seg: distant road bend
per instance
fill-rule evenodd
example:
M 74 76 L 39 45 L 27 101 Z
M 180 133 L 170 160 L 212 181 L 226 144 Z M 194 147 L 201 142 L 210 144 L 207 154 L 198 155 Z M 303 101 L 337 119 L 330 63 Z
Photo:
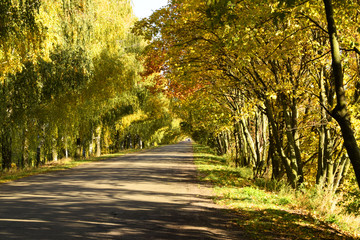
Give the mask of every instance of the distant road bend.
M 70 170 L 57 172 L 25 178 L 18 181 L 0 185 L 0 239 L 57 239 L 61 240 L 78 239 L 245 239 L 240 232 L 231 229 L 229 222 L 231 217 L 227 212 L 211 202 L 209 189 L 196 183 L 196 172 L 193 164 L 191 142 L 182 142 L 177 144 L 107 160 L 83 165 Z

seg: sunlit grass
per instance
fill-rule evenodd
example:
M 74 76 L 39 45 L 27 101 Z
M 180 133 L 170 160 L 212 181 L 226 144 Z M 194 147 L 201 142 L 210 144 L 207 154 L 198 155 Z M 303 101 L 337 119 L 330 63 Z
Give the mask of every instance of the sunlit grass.
M 252 169 L 246 168 L 237 168 L 229 166 L 225 157 L 217 156 L 210 148 L 194 144 L 194 157 L 199 173 L 199 180 L 213 183 L 215 196 L 214 201 L 219 204 L 225 205 L 234 210 L 238 216 L 234 223 L 240 226 L 248 235 L 250 239 L 358 239 L 360 229 L 359 218 L 339 214 L 339 211 L 332 210 L 330 207 L 336 205 L 337 200 L 325 194 L 313 194 L 311 189 L 298 191 L 293 190 L 286 182 L 280 181 L 273 181 L 265 179 L 253 179 Z M 336 203 L 330 203 L 333 199 Z

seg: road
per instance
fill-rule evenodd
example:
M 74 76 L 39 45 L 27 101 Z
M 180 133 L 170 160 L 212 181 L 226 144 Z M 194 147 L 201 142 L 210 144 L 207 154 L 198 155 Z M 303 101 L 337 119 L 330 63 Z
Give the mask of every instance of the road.
M 183 142 L 177 144 L 98 162 L 82 165 L 73 169 L 29 177 L 18 181 L 0 185 L 0 239 L 57 239 L 61 240 L 78 239 L 243 239 L 242 233 L 230 228 L 231 215 L 221 208 L 212 203 L 210 190 L 196 181 L 196 172 L 193 163 L 191 143 Z

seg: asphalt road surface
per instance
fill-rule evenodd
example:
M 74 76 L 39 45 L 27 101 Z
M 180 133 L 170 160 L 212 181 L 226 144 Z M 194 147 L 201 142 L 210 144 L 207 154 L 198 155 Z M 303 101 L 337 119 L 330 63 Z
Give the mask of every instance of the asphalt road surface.
M 10 183 L 0 185 L 0 240 L 23 239 L 57 239 L 61 240 L 78 239 L 246 239 L 241 233 L 233 229 L 230 223 L 232 216 L 220 207 L 212 203 L 210 190 L 196 182 L 196 172 L 192 160 L 192 152 L 191 143 L 184 142 L 159 148 L 104 161 L 87 164 L 69 170 L 34 176 Z

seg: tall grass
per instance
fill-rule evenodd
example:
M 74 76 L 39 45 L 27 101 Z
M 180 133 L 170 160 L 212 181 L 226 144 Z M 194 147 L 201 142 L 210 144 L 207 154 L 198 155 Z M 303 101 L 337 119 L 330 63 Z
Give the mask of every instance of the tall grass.
M 297 190 L 292 189 L 285 181 L 276 181 L 264 178 L 254 179 L 251 169 L 245 168 L 236 168 L 228 165 L 226 157 L 216 156 L 210 148 L 194 144 L 194 150 L 195 162 L 198 168 L 200 180 L 211 182 L 214 186 L 214 190 L 216 195 L 215 200 L 217 203 L 226 205 L 245 216 L 251 216 L 255 219 L 262 219 L 257 221 L 252 220 L 245 223 L 241 222 L 239 225 L 246 225 L 246 229 L 256 228 L 260 227 L 266 229 L 266 224 L 262 221 L 268 221 L 278 223 L 274 228 L 275 230 L 265 230 L 272 233 L 267 238 L 263 236 L 266 232 L 258 238 L 261 239 L 276 239 L 284 237 L 287 240 L 286 233 L 290 227 L 295 233 L 290 239 L 356 239 L 360 237 L 360 216 L 356 216 L 360 205 L 360 201 L 356 194 L 351 198 L 345 195 L 337 194 L 314 187 L 309 187 L 303 186 Z M 271 238 L 278 233 L 275 231 L 284 231 L 284 236 Z M 250 229 L 250 236 L 256 237 L 256 229 L 252 233 Z M 300 235 L 295 232 L 297 231 L 302 233 Z M 283 228 L 280 226 L 288 226 Z

